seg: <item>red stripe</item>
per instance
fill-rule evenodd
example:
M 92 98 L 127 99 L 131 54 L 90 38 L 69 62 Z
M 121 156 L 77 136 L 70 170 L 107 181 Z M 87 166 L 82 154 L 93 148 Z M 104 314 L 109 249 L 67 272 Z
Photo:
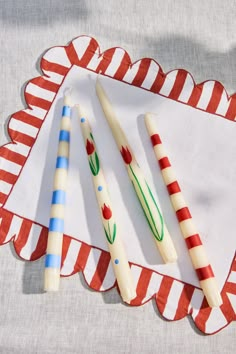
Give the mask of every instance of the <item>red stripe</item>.
M 41 76 L 42 77 L 38 77 L 31 80 L 30 82 L 42 88 L 55 93 L 59 90 L 60 86 L 59 84 L 55 83 L 45 79 L 45 78 Z
M 201 307 L 199 311 L 194 320 L 197 327 L 204 333 L 205 333 L 205 331 L 206 323 L 211 313 L 212 309 L 213 308 L 209 307 L 208 303 L 205 297 L 204 298 Z
M 65 76 L 67 74 L 70 69 L 70 67 L 65 67 L 59 64 L 47 61 L 45 58 L 42 58 L 41 61 L 41 66 L 42 70 L 51 71 L 49 72 L 54 72 L 63 76 Z
M 114 48 L 111 49 L 106 51 L 102 56 L 102 58 L 97 68 L 96 67 L 96 72 L 98 72 L 105 73 L 105 72 L 110 64 L 113 56 L 115 52 L 116 49 Z
M 200 281 L 208 279 L 214 277 L 213 269 L 212 271 L 211 265 L 209 265 L 207 266 L 195 269 L 199 280 Z
M 150 137 L 151 139 L 152 145 L 154 146 L 162 143 L 161 139 L 159 135 L 160 134 L 154 134 Z
M 161 158 L 158 162 L 159 162 L 160 169 L 162 170 L 166 168 L 171 166 L 170 162 L 168 158 L 169 157 L 165 157 Z
M 32 115 L 31 115 L 24 111 L 20 111 L 15 113 L 14 112 L 13 118 L 28 124 L 37 128 L 40 128 L 42 124 L 42 120 Z
M 234 94 L 231 98 L 228 110 L 227 111 L 225 117 L 231 120 L 234 120 L 236 116 L 236 94 Z
M 223 288 L 224 292 L 230 293 L 236 295 L 236 283 L 233 283 L 228 281 L 225 283 L 224 290 Z
M 142 84 L 147 74 L 151 63 L 151 59 L 147 58 L 145 58 L 141 60 L 138 71 L 135 77 L 132 82 L 132 85 L 140 87 Z
M 180 296 L 179 300 L 178 305 L 175 316 L 174 315 L 174 320 L 178 320 L 184 317 L 188 314 L 188 310 L 189 306 L 193 293 L 195 289 L 193 286 L 189 285 L 184 285 L 184 287 Z
M 130 304 L 136 306 L 141 304 L 146 295 L 147 291 L 150 281 L 152 275 L 152 271 L 148 269 L 144 268 L 143 267 L 140 275 L 139 278 L 137 285 L 136 292 L 136 298 L 131 301 Z
M 102 251 L 97 265 L 96 270 L 90 283 L 90 287 L 96 290 L 100 290 L 101 287 L 105 277 L 109 264 L 111 260 L 109 252 L 106 252 Z
M 82 243 L 80 248 L 79 252 L 74 268 L 74 273 L 75 273 L 81 270 L 84 270 L 85 267 L 91 250 L 91 246 L 88 245 L 84 243 Z
M 8 183 L 13 184 L 15 183 L 18 177 L 18 176 L 15 175 L 7 171 L 1 170 L 0 171 L 0 180 L 2 180 Z
M 94 38 L 91 38 L 90 42 L 85 52 L 82 57 L 79 61 L 79 65 L 83 67 L 87 67 L 87 66 L 91 60 L 94 55 L 96 54 L 96 50 L 98 49 L 98 44 Z
M 161 89 L 164 83 L 165 79 L 165 77 L 166 77 L 161 68 L 160 68 L 158 72 L 154 82 L 150 89 L 151 92 L 158 93 Z
M 5 193 L 0 192 L 0 203 L 3 204 L 4 204 L 8 196 L 9 195 L 3 194 Z
M 62 253 L 61 260 L 61 268 L 63 267 L 65 259 L 67 255 L 71 242 L 71 238 L 67 236 L 63 235 Z
M 31 93 L 25 92 L 25 98 L 28 105 L 32 105 L 38 107 L 39 107 L 48 111 L 50 109 L 52 102 L 46 100 L 35 96 L 30 94 Z
M 214 84 L 214 88 L 213 89 L 211 98 L 206 109 L 206 111 L 211 113 L 215 113 L 220 102 L 222 96 L 223 90 L 223 86 L 219 82 L 215 82 Z
M 231 271 L 236 271 L 236 258 L 234 258 L 233 263 L 232 261 Z
M 113 78 L 121 81 L 124 77 L 128 70 L 130 70 L 131 63 L 129 55 L 128 56 L 127 52 L 124 52 L 124 55 L 122 59 L 121 63 L 114 76 L 113 77 Z
M 189 99 L 187 104 L 194 107 L 197 105 L 202 93 L 203 88 L 203 84 L 200 84 L 195 86 Z
M 168 296 L 172 285 L 174 281 L 174 279 L 170 277 L 164 276 L 161 283 L 158 293 L 156 295 L 156 300 L 157 306 L 161 314 L 163 314 L 167 301 Z
M 9 161 L 11 161 L 20 165 L 23 165 L 25 163 L 26 159 L 26 157 L 14 151 L 8 149 L 7 147 L 3 146 L 1 149 L 1 157 Z
M 22 249 L 25 245 L 27 242 L 32 225 L 32 221 L 31 221 L 24 219 L 23 219 L 19 233 L 17 238 L 15 242 L 14 243 L 17 254 L 21 255 L 20 254 L 20 253 Z
M 72 42 L 66 47 L 65 48 L 66 52 L 69 59 L 72 65 L 78 65 L 79 63 L 79 58 L 76 50 L 73 44 L 73 42 Z
M 11 136 L 12 140 L 26 145 L 31 147 L 34 143 L 35 142 L 35 138 L 32 137 L 20 132 L 13 130 L 9 128 L 9 135 Z
M 178 219 L 179 222 L 189 219 L 192 217 L 188 208 L 189 207 L 184 207 L 176 211 L 176 215 Z
M 176 100 L 177 100 L 182 90 L 185 83 L 186 78 L 188 74 L 187 71 L 180 69 L 179 69 L 175 80 L 174 85 L 168 97 L 173 99 Z
M 181 192 L 180 186 L 179 185 L 177 181 L 175 181 L 173 182 L 168 184 L 167 187 L 167 188 L 169 195 L 172 195 L 176 193 Z
M 37 259 L 44 255 L 46 252 L 47 243 L 48 235 L 48 230 L 46 227 L 42 227 L 42 229 L 40 233 L 39 239 L 38 240 L 37 245 L 35 249 L 32 253 L 30 259 L 32 261 Z
M 185 239 L 186 244 L 188 249 L 189 249 L 202 245 L 202 244 L 199 234 L 196 234 L 192 235 L 186 238 Z
M 0 228 L 0 244 L 3 244 L 9 231 L 11 223 L 13 218 L 13 214 L 9 213 L 2 209 L 1 214 L 1 219 L 2 217 Z M 14 236 L 13 234 L 12 237 Z
M 224 292 L 221 294 L 223 303 L 221 306 L 221 310 L 227 321 L 227 323 L 231 322 L 232 320 L 236 319 L 234 309 L 226 293 Z

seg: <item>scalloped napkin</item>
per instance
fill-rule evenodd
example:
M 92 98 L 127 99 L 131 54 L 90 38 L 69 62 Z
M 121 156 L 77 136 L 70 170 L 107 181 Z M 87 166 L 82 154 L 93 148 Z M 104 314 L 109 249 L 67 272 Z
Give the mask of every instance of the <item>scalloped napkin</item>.
M 57 93 L 53 95 L 31 82 L 26 90 L 31 95 L 32 124 L 27 124 L 21 119 L 10 123 L 10 133 L 19 131 L 26 136 L 34 136 L 34 141 L 28 150 L 20 143 L 16 146 L 15 150 L 28 156 L 25 160 L 19 176 L 8 193 L 8 197 L 3 205 L 3 210 L 7 215 L 8 225 L 7 236 L 4 242 L 18 232 L 15 242 L 25 233 L 24 243 L 21 247 L 20 256 L 29 260 L 37 247 L 44 251 L 46 232 L 42 238 L 40 226 L 45 230 L 48 225 L 53 175 L 57 148 L 63 93 L 66 87 L 73 88 L 73 101 L 81 105 L 91 122 L 94 136 L 108 184 L 118 226 L 124 241 L 133 274 L 137 283 L 138 299 L 132 305 L 140 305 L 155 295 L 158 307 L 163 316 L 169 319 L 176 319 L 190 313 L 200 329 L 206 333 L 213 333 L 222 328 L 233 319 L 235 302 L 234 291 L 230 286 L 230 296 L 226 296 L 225 284 L 234 278 L 234 268 L 233 263 L 235 251 L 234 232 L 236 228 L 235 211 L 236 179 L 236 164 L 234 156 L 236 142 L 234 138 L 236 126 L 233 122 L 212 114 L 166 97 L 168 88 L 168 77 L 160 95 L 105 76 L 101 77 L 101 81 L 113 105 L 115 111 L 150 185 L 159 197 L 166 223 L 175 244 L 179 258 L 176 264 L 163 264 L 134 191 L 128 178 L 126 170 L 95 93 L 95 82 L 97 74 L 74 64 L 64 75 L 64 80 L 58 87 Z M 63 276 L 76 273 L 74 265 L 76 259 L 86 258 L 83 269 L 87 283 L 98 290 L 106 290 L 114 285 L 115 280 L 108 260 L 102 265 L 101 257 L 107 250 L 104 233 L 100 219 L 84 146 L 76 112 L 73 112 L 70 161 L 65 227 L 65 240 L 64 249 L 67 253 L 62 270 Z M 154 155 L 150 140 L 144 125 L 144 114 L 148 111 L 156 113 L 156 118 L 162 140 L 168 152 L 182 190 L 200 234 L 217 278 L 220 288 L 224 290 L 224 310 L 210 310 L 205 303 L 183 239 Z M 32 99 L 35 95 L 52 102 L 48 107 L 42 126 L 37 131 L 33 116 L 39 118 L 42 110 L 39 103 Z M 101 281 L 100 287 L 91 285 L 97 271 Z M 5 157 L 8 161 L 8 170 L 14 171 L 14 163 L 5 152 Z M 22 220 L 32 221 L 30 232 L 23 228 Z M 207 94 L 203 92 L 198 104 L 203 107 Z M 88 256 L 85 249 L 81 245 L 92 247 Z M 64 61 L 63 56 L 57 56 L 57 64 Z M 187 93 L 186 89 L 181 92 L 183 101 Z M 73 44 L 78 53 L 78 39 Z M 115 63 L 121 58 L 112 58 L 111 63 Z M 14 134 L 16 142 L 21 135 Z M 8 145 L 10 151 L 14 151 L 12 145 Z M 56 73 L 51 81 L 56 82 Z M 88 37 L 82 37 L 81 44 Z M 154 72 L 150 71 L 146 79 Z
M 53 168 L 56 156 L 62 97 L 65 87 L 73 87 L 73 101 L 80 104 L 90 119 L 109 188 L 118 226 L 125 243 L 129 261 L 157 271 L 193 285 L 200 286 L 190 261 L 176 218 L 169 201 L 169 196 L 161 179 L 159 171 L 144 124 L 144 113 L 148 111 L 156 112 L 162 138 L 171 155 L 171 159 L 181 185 L 215 271 L 221 289 L 228 274 L 235 249 L 234 232 L 236 228 L 235 209 L 236 181 L 236 165 L 233 164 L 236 145 L 235 135 L 236 127 L 233 123 L 170 100 L 108 78 L 101 80 L 109 95 L 121 124 L 126 133 L 140 165 L 160 200 L 166 222 L 177 249 L 179 259 L 177 264 L 163 264 L 129 179 L 123 163 L 101 109 L 95 91 L 96 75 L 78 67 L 74 67 L 67 76 L 51 108 L 23 170 L 4 208 L 16 214 L 35 221 L 47 227 L 50 208 Z M 108 250 L 103 232 L 89 168 L 76 112 L 72 118 L 72 133 L 65 224 L 65 234 L 102 249 Z M 25 185 L 30 192 L 25 191 Z M 227 243 L 223 241 L 227 236 Z

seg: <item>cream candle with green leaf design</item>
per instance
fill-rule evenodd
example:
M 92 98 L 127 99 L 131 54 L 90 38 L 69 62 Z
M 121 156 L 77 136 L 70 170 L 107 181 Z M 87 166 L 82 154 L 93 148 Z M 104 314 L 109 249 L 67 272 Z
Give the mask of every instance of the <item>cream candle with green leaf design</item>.
M 111 260 L 114 272 L 120 292 L 122 298 L 125 302 L 130 303 L 130 301 L 136 297 L 136 291 L 133 279 L 132 274 L 126 254 L 113 213 L 107 185 L 101 166 L 94 139 L 88 119 L 84 117 L 81 113 L 79 106 L 77 106 L 78 112 L 80 119 L 80 123 L 84 141 L 91 173 L 92 173 L 92 177 L 100 214 L 109 250 L 111 256 Z
M 177 259 L 177 254 L 173 243 L 164 221 L 162 212 L 159 204 L 155 199 L 150 187 L 141 169 L 138 164 L 126 137 L 126 136 L 119 123 L 115 115 L 112 105 L 107 96 L 98 78 L 97 77 L 96 86 L 96 92 L 103 110 L 105 116 L 110 127 L 117 144 L 117 145 L 127 169 L 128 174 L 140 203 L 154 239 L 164 262 L 169 263 L 175 262 Z

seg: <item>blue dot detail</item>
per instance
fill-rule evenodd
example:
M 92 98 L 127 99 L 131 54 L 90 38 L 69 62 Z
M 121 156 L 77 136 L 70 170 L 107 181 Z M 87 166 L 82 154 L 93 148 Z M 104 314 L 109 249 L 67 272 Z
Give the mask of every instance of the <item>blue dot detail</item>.
M 102 186 L 98 186 L 98 191 L 102 191 L 103 187 Z
M 117 259 L 116 258 L 114 262 L 116 263 L 114 264 L 119 264 L 119 260 Z
M 81 118 L 81 122 L 84 123 L 85 122 L 85 118 Z

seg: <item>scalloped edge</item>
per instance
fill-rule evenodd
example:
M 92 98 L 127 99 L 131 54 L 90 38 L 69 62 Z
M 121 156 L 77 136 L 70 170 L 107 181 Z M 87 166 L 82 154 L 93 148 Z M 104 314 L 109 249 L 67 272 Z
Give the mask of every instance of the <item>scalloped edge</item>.
M 4 209 L 4 205 L 23 168 L 54 99 L 67 74 L 74 64 L 95 72 L 100 72 L 109 77 L 163 96 L 176 101 L 233 121 L 236 119 L 236 94 L 228 95 L 222 84 L 217 81 L 209 80 L 196 84 L 191 74 L 183 69 L 173 70 L 165 74 L 159 64 L 154 59 L 144 58 L 132 63 L 130 57 L 126 51 L 120 47 L 110 48 L 102 53 L 98 44 L 94 38 L 83 35 L 74 39 L 66 46 L 56 46 L 49 49 L 43 54 L 40 65 L 43 75 L 30 80 L 25 87 L 24 95 L 28 107 L 13 114 L 8 123 L 8 131 L 11 141 L 0 148 L 0 157 L 4 168 L 0 172 L 0 180 L 5 183 L 4 191 L 0 191 L 0 216 L 2 220 L 0 230 L 0 245 L 12 241 L 16 252 L 21 259 L 33 261 L 45 255 L 46 245 L 47 228 L 32 221 L 13 214 Z M 236 298 L 236 284 L 230 280 L 235 277 L 236 267 L 236 260 L 234 257 L 229 274 L 222 292 L 224 303 L 218 311 L 218 316 L 223 316 L 221 325 L 216 328 L 208 325 L 215 312 L 208 307 L 201 290 L 193 286 L 134 264 L 130 264 L 137 273 L 137 298 L 132 301 L 130 305 L 140 306 L 154 298 L 161 315 L 168 320 L 178 320 L 189 314 L 192 318 L 199 330 L 206 334 L 216 333 L 235 319 L 236 299 L 233 305 L 229 300 L 227 293 Z M 109 273 L 110 262 L 109 253 L 64 235 L 63 251 L 62 276 L 69 276 L 81 271 L 89 287 L 98 291 L 106 291 L 117 286 L 115 279 L 106 282 L 106 274 Z M 99 261 L 89 281 L 86 275 L 86 262 L 90 252 L 100 252 L 99 260 L 103 263 L 102 271 L 99 267 Z M 30 239 L 32 226 L 38 235 L 34 252 L 27 258 L 27 243 Z M 69 261 L 67 256 L 72 243 L 80 245 L 75 263 Z M 175 287 L 179 288 L 178 302 L 175 308 L 168 303 L 168 296 Z M 200 296 L 199 309 L 192 308 L 191 300 L 196 296 Z M 61 56 L 55 62 L 55 55 L 59 51 Z M 66 268 L 64 263 L 69 262 Z M 37 92 L 37 97 L 33 94 Z M 68 270 L 63 272 L 64 268 Z

